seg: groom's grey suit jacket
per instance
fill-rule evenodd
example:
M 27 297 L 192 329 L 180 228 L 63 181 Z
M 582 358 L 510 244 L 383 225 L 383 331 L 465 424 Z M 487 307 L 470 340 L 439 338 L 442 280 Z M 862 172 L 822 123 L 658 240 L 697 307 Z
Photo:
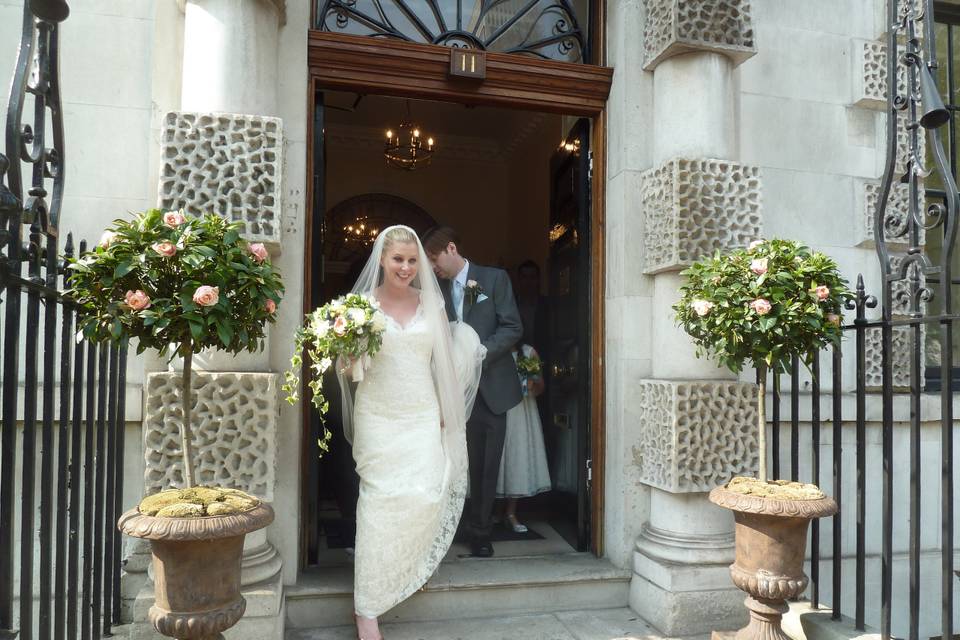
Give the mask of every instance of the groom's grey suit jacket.
M 479 387 L 479 394 L 493 413 L 502 414 L 521 402 L 522 396 L 516 366 L 512 356 L 512 347 L 522 337 L 522 323 L 507 273 L 501 269 L 477 265 L 470 262 L 467 279 L 477 281 L 487 299 L 473 303 L 465 290 L 463 302 L 463 320 L 476 331 L 487 352 L 484 361 Z M 450 280 L 441 280 L 448 317 L 453 321 L 457 317 L 452 301 Z

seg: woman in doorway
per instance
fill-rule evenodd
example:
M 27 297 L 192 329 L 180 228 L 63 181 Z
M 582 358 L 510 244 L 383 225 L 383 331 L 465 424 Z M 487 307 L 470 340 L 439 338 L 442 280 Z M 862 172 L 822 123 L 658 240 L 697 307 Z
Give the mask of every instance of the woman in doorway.
M 417 235 L 408 227 L 394 226 L 381 233 L 352 292 L 375 297 L 387 319 L 382 345 L 357 385 L 340 373 L 340 384 L 344 397 L 344 432 L 353 445 L 353 454 L 360 479 L 355 556 L 355 618 L 359 640 L 382 640 L 377 618 L 424 585 L 449 549 L 462 509 L 468 477 L 464 421 L 478 384 L 483 351 L 476 333 L 466 325 L 448 326 L 442 293 Z
M 529 529 L 518 521 L 516 513 L 518 498 L 529 497 L 552 490 L 540 417 L 536 399 L 544 390 L 543 374 L 523 375 L 518 370 L 518 384 L 522 386 L 523 400 L 506 413 L 506 432 L 497 490 L 498 497 L 506 498 L 505 519 L 508 526 L 516 533 L 526 533 Z M 514 349 L 513 355 L 515 362 L 520 358 L 540 361 L 539 356 L 532 346 L 520 343 Z

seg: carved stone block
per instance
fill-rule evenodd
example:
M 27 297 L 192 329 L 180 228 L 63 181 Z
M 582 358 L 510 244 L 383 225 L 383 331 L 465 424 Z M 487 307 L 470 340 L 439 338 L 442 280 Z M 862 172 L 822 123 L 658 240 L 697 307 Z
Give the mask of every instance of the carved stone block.
M 752 384 L 730 381 L 694 381 L 640 380 L 640 438 L 634 449 L 634 459 L 639 463 L 641 482 L 673 493 L 707 491 L 726 482 L 733 476 L 754 473 L 758 466 L 757 411 L 757 386 Z
M 689 51 L 712 51 L 727 55 L 738 65 L 756 54 L 750 0 L 648 0 L 646 22 L 644 32 L 644 69 L 649 71 L 654 69 L 660 62 L 672 56 Z
M 885 212 L 884 236 L 888 245 L 901 245 L 905 246 L 909 244 L 909 235 L 907 231 L 907 222 L 909 218 L 909 185 L 897 182 L 891 185 Z M 879 180 L 862 182 L 858 186 L 857 201 L 863 224 L 860 229 L 861 237 L 859 245 L 875 246 L 874 218 L 881 190 L 881 184 Z M 923 210 L 924 195 L 922 188 L 918 195 L 918 207 Z M 925 234 L 921 227 L 919 236 L 920 244 L 924 244 Z
M 762 235 L 761 186 L 759 168 L 727 160 L 682 158 L 673 160 L 647 171 L 641 176 L 640 197 L 644 222 L 644 273 L 651 273 L 682 269 L 701 257 L 712 254 L 715 250 L 745 246 Z
M 891 348 L 893 387 L 895 391 L 909 391 L 911 384 L 911 375 L 913 346 L 912 327 L 904 326 L 893 327 Z M 882 331 L 878 328 L 868 330 L 865 337 L 866 387 L 868 391 L 882 391 Z M 925 382 L 924 362 L 925 362 L 923 331 L 921 332 L 920 345 L 920 378 L 919 383 L 921 390 Z
M 192 425 L 197 484 L 226 486 L 251 493 L 269 502 L 274 498 L 277 428 L 279 413 L 279 375 L 274 373 L 221 373 L 193 372 L 193 394 Z M 151 373 L 147 378 L 144 434 L 145 476 L 145 495 L 167 488 L 183 486 L 182 455 L 180 441 L 182 377 L 178 372 Z
M 230 221 L 244 223 L 246 239 L 279 245 L 281 237 L 281 220 L 282 122 L 279 118 L 213 113 L 170 112 L 164 117 L 161 144 L 161 164 L 158 203 L 162 209 L 183 209 L 195 213 L 213 212 Z

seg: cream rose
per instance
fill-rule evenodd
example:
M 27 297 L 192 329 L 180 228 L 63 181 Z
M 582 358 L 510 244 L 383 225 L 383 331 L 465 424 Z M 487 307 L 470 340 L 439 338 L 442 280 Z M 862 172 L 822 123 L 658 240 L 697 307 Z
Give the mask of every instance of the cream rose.
M 164 242 L 156 243 L 150 247 L 159 255 L 165 257 L 173 257 L 177 252 L 177 246 L 167 241 Z
M 202 285 L 195 291 L 192 298 L 195 303 L 207 307 L 216 305 L 219 299 L 219 287 L 214 287 L 207 285 Z
M 827 322 L 834 325 L 839 327 L 841 323 L 841 317 L 837 314 L 830 313 L 825 316 Z
M 768 258 L 763 258 L 761 259 L 755 259 L 751 261 L 750 271 L 757 275 L 761 275 L 765 274 L 768 270 Z
M 772 310 L 772 306 L 768 300 L 762 298 L 758 298 L 753 301 L 749 304 L 750 308 L 754 310 L 757 314 L 762 316 L 767 314 Z
M 101 236 L 99 241 L 98 246 L 105 249 L 112 245 L 116 241 L 117 237 L 116 233 L 112 231 L 105 231 Z
M 823 301 L 829 298 L 830 290 L 826 285 L 822 285 L 815 288 L 815 294 L 819 301 Z
M 128 290 L 125 295 L 124 302 L 131 310 L 136 311 L 142 310 L 151 307 L 151 302 L 149 296 L 144 291 L 140 290 L 132 291 Z
M 384 331 L 386 327 L 386 318 L 383 313 L 378 311 L 373 315 L 372 322 L 372 327 L 373 331 L 379 333 Z
M 261 263 L 269 257 L 268 252 L 263 243 L 249 243 L 248 248 L 249 252 L 253 255 L 256 260 Z
M 163 223 L 169 227 L 175 228 L 181 225 L 185 222 L 185 217 L 181 211 L 168 211 L 163 214 Z
M 714 304 L 706 300 L 698 299 L 692 302 L 691 306 L 698 316 L 702 317 L 707 315 L 711 310 L 714 306 Z
M 749 243 L 748 250 L 748 251 L 752 251 L 758 247 L 763 245 L 764 241 L 762 240 L 756 240 Z
M 358 325 L 363 325 L 366 321 L 366 315 L 364 310 L 357 308 L 349 308 L 346 313 L 351 321 Z

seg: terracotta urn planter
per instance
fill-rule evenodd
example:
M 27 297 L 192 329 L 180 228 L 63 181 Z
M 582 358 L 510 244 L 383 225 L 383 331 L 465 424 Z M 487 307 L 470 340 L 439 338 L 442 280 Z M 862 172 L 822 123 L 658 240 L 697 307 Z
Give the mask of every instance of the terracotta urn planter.
M 155 603 L 148 612 L 150 621 L 158 633 L 181 640 L 208 640 L 223 639 L 221 632 L 237 624 L 245 610 L 246 602 L 240 593 L 241 575 L 241 560 L 245 535 L 269 525 L 274 520 L 274 512 L 268 504 L 262 503 L 250 510 L 233 514 L 186 518 L 155 517 L 142 514 L 136 507 L 121 515 L 117 527 L 127 535 L 150 540 L 155 582 Z
M 730 570 L 734 584 L 749 595 L 744 603 L 750 612 L 750 623 L 736 634 L 736 640 L 791 640 L 781 629 L 782 615 L 789 609 L 784 600 L 795 598 L 805 591 L 809 580 L 803 570 L 808 526 L 811 519 L 828 516 L 837 512 L 837 503 L 831 498 L 826 496 L 810 499 L 793 499 L 744 494 L 724 487 L 717 487 L 710 492 L 709 498 L 713 503 L 733 511 L 735 518 L 735 561 Z

